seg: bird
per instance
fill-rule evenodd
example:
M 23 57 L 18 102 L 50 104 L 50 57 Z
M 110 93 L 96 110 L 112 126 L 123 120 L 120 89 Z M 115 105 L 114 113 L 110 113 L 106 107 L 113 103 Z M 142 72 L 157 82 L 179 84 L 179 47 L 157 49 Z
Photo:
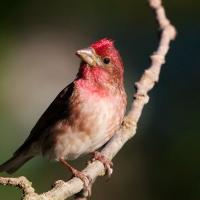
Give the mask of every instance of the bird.
M 78 72 L 74 80 L 60 92 L 39 119 L 24 142 L 14 153 L 11 158 L 0 166 L 0 172 L 12 173 L 19 169 L 25 163 L 37 155 L 41 155 L 50 160 L 54 160 L 62 164 L 70 170 L 74 176 L 78 177 L 85 181 L 84 176 L 81 172 L 70 165 L 68 161 L 76 159 L 80 156 L 96 152 L 94 159 L 98 159 L 108 165 L 110 163 L 97 151 L 109 141 L 119 128 L 122 122 L 125 113 L 127 102 L 127 96 L 124 87 L 124 67 L 122 59 L 118 51 L 115 46 L 114 41 L 110 39 L 104 38 L 93 43 L 88 47 L 77 51 L 76 54 L 81 60 Z

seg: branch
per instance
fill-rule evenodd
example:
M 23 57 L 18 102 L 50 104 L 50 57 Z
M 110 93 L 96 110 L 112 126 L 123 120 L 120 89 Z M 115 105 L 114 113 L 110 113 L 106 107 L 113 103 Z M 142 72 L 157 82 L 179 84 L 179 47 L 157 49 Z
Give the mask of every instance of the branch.
M 112 159 L 129 139 L 133 137 L 136 133 L 137 124 L 142 112 L 144 106 L 149 100 L 148 92 L 153 88 L 156 82 L 158 82 L 160 72 L 162 64 L 164 64 L 166 55 L 169 49 L 169 45 L 171 41 L 175 39 L 176 33 L 175 29 L 165 15 L 165 11 L 161 3 L 161 0 L 148 0 L 149 6 L 154 10 L 161 34 L 159 45 L 157 50 L 150 56 L 151 60 L 150 66 L 144 73 L 141 77 L 139 81 L 135 83 L 136 92 L 134 98 L 131 109 L 124 119 L 120 129 L 102 150 L 101 153 L 109 159 Z M 57 181 L 51 190 L 45 193 L 41 194 L 35 193 L 30 183 L 27 179 L 23 177 L 15 178 L 0 178 L 0 184 L 5 185 L 12 185 L 21 188 L 24 194 L 24 200 L 60 200 L 65 199 L 74 195 L 80 192 L 83 188 L 83 183 L 80 179 L 75 177 L 67 182 L 61 181 Z M 86 168 L 82 171 L 91 178 L 93 184 L 97 177 L 105 175 L 105 170 L 103 164 L 99 161 L 95 161 L 88 164 Z M 78 197 L 77 200 L 84 199 L 86 198 Z
M 10 178 L 10 177 L 8 178 L 0 177 L 0 185 L 9 185 L 20 188 L 22 190 L 24 198 L 25 197 L 29 197 L 27 196 L 34 197 L 38 195 L 35 192 L 33 186 L 32 188 L 32 183 L 29 181 L 28 181 L 26 177 L 20 176 L 22 177 L 14 178 Z

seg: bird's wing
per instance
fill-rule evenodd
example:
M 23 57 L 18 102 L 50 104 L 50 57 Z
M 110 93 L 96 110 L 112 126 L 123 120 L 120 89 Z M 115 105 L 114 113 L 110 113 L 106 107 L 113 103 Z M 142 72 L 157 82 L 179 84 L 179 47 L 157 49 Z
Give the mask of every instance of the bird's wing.
M 75 84 L 71 83 L 65 88 L 61 91 L 50 105 L 37 122 L 36 124 L 31 131 L 30 135 L 28 137 L 25 141 L 13 155 L 18 154 L 25 150 L 30 148 L 31 144 L 39 140 L 39 139 L 42 134 L 48 127 L 52 125 L 60 119 L 67 117 L 67 116 L 69 113 L 69 100 L 73 93 L 74 85 Z

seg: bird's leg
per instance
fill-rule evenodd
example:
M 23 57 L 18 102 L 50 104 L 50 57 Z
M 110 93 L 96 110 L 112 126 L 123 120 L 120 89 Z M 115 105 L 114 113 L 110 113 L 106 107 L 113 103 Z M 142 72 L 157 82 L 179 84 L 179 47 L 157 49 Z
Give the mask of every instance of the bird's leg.
M 75 177 L 79 178 L 83 181 L 85 189 L 89 192 L 87 193 L 90 194 L 89 188 L 90 188 L 89 186 L 91 181 L 90 178 L 91 177 L 89 177 L 82 172 L 76 169 L 70 165 L 67 161 L 63 159 L 59 159 L 59 162 L 66 168 L 71 171 L 71 172 Z
M 92 161 L 99 160 L 104 165 L 106 172 L 106 173 L 109 179 L 111 177 L 113 170 L 113 164 L 111 160 L 106 157 L 101 153 L 97 151 L 95 151 L 94 150 L 93 155 Z

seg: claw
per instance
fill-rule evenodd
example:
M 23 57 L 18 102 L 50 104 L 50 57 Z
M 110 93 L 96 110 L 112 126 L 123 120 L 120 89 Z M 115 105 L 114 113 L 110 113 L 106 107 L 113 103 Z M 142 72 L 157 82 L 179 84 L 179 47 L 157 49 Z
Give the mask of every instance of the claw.
M 70 170 L 74 177 L 76 177 L 82 180 L 84 185 L 84 189 L 83 187 L 84 192 L 84 196 L 90 197 L 91 195 L 91 182 L 92 182 L 91 178 L 82 172 L 78 170 L 71 166 L 68 162 L 63 159 L 61 159 L 59 160 L 62 165 L 65 165 L 63 166 Z
M 97 151 L 94 152 L 94 158 L 93 156 L 92 161 L 99 160 L 104 165 L 106 172 L 106 176 L 107 174 L 108 178 L 110 178 L 113 172 L 113 162 L 109 159 L 106 157 L 101 153 Z

